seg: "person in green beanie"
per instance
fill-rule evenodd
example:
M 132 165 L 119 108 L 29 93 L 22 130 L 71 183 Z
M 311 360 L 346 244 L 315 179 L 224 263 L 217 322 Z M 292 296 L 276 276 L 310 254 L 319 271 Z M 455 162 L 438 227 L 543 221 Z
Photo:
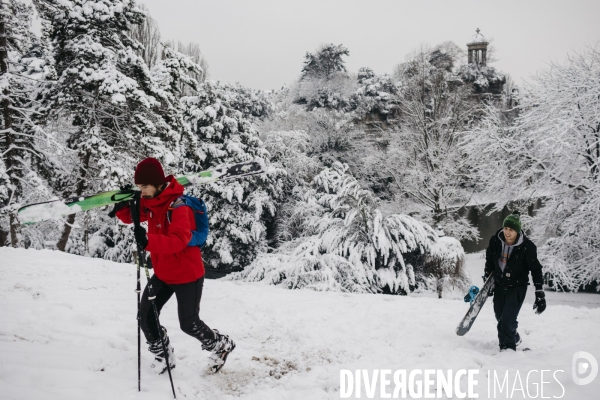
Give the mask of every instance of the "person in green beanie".
M 484 280 L 494 273 L 495 288 L 488 294 L 494 297 L 494 311 L 497 322 L 499 345 L 501 350 L 514 349 L 522 342 L 517 329 L 518 325 L 517 318 L 522 305 L 526 296 L 530 272 L 536 290 L 535 294 L 536 298 L 533 308 L 539 315 L 546 309 L 545 295 L 543 289 L 543 280 L 542 267 L 537 257 L 537 249 L 535 245 L 523 232 L 519 212 L 515 211 L 504 219 L 502 228 L 491 237 L 486 252 L 485 272 Z

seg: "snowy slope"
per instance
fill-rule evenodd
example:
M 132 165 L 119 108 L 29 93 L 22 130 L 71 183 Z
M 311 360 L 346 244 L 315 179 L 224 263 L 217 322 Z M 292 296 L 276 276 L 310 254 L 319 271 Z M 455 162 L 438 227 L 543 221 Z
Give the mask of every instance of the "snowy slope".
M 600 377 L 587 386 L 576 386 L 571 378 L 571 358 L 576 351 L 588 351 L 600 359 L 600 309 L 550 304 L 542 316 L 534 315 L 530 304 L 525 304 L 520 317 L 520 332 L 529 351 L 498 353 L 494 320 L 490 303 L 486 304 L 471 332 L 463 337 L 455 336 L 454 329 L 466 311 L 466 304 L 461 301 L 412 296 L 408 297 L 291 291 L 258 283 L 206 281 L 200 315 L 210 326 L 228 334 L 238 343 L 221 374 L 210 375 L 205 368 L 207 353 L 202 351 L 198 342 L 178 330 L 174 297 L 162 312 L 162 322 L 168 328 L 178 361 L 177 367 L 173 372 L 178 398 L 242 399 L 339 399 L 340 369 L 481 369 L 480 398 L 488 398 L 484 381 L 487 370 L 526 374 L 530 369 L 565 370 L 559 377 L 568 399 L 593 399 L 600 387 Z M 0 399 L 172 399 L 168 376 L 155 376 L 146 365 L 151 358 L 143 351 L 142 394 L 137 393 L 137 368 L 135 270 L 133 266 L 50 251 L 0 248 Z M 543 396 L 560 396 L 562 389 L 557 385 L 548 385 Z

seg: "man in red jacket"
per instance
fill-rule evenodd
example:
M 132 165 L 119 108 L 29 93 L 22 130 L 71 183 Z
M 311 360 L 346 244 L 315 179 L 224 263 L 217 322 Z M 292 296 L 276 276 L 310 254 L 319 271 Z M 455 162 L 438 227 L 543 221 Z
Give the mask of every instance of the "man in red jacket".
M 228 354 L 235 348 L 235 344 L 229 337 L 209 328 L 199 317 L 200 302 L 205 274 L 200 247 L 188 245 L 196 226 L 193 210 L 188 206 L 176 206 L 184 191 L 184 187 L 172 175 L 165 177 L 160 161 L 153 158 L 147 158 L 138 164 L 134 175 L 135 184 L 141 189 L 140 214 L 140 222 L 148 222 L 148 232 L 141 226 L 133 231 L 137 241 L 145 250 L 150 252 L 154 273 L 150 280 L 154 291 L 156 308 L 159 312 L 174 293 L 177 300 L 180 326 L 183 331 L 199 340 L 202 344 L 202 349 L 211 351 L 210 361 L 211 369 L 215 372 L 219 371 L 225 362 Z M 167 367 L 159 335 L 158 326 L 146 286 L 140 304 L 140 325 L 156 361 L 152 366 L 159 373 L 164 373 Z M 133 223 L 128 203 L 116 203 L 116 216 L 124 223 Z M 170 367 L 175 368 L 175 357 L 165 328 L 161 326 L 167 350 Z M 166 216 L 171 208 L 170 219 Z

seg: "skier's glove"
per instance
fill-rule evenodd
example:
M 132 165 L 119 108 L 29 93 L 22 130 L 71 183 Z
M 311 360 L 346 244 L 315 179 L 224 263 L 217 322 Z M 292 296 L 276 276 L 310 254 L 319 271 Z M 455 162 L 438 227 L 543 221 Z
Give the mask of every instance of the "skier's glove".
M 150 258 L 150 253 L 147 253 L 146 261 L 145 264 L 146 268 L 151 269 L 153 269 L 153 266 L 151 256 Z
M 147 247 L 148 243 L 148 238 L 146 232 L 146 230 L 141 226 L 139 226 L 134 228 L 134 235 L 137 243 L 144 249 Z
M 112 218 L 114 218 L 115 217 L 117 212 L 127 207 L 128 207 L 128 202 L 124 201 L 123 202 L 115 203 L 113 208 L 112 211 L 109 212 L 108 216 Z
M 127 193 L 134 191 L 133 185 L 130 183 L 120 187 L 120 192 Z
M 533 308 L 535 310 L 536 314 L 541 314 L 546 308 L 545 293 L 542 291 L 536 291 L 535 293 L 536 299 Z

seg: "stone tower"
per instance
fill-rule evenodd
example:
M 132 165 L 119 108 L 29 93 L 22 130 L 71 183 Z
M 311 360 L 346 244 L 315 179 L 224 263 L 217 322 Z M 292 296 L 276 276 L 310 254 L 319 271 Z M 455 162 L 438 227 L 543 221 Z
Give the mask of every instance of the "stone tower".
M 487 60 L 487 50 L 489 42 L 487 42 L 484 36 L 480 33 L 480 29 L 478 28 L 475 34 L 467 45 L 468 49 L 468 64 L 475 64 L 479 66 L 486 66 Z

